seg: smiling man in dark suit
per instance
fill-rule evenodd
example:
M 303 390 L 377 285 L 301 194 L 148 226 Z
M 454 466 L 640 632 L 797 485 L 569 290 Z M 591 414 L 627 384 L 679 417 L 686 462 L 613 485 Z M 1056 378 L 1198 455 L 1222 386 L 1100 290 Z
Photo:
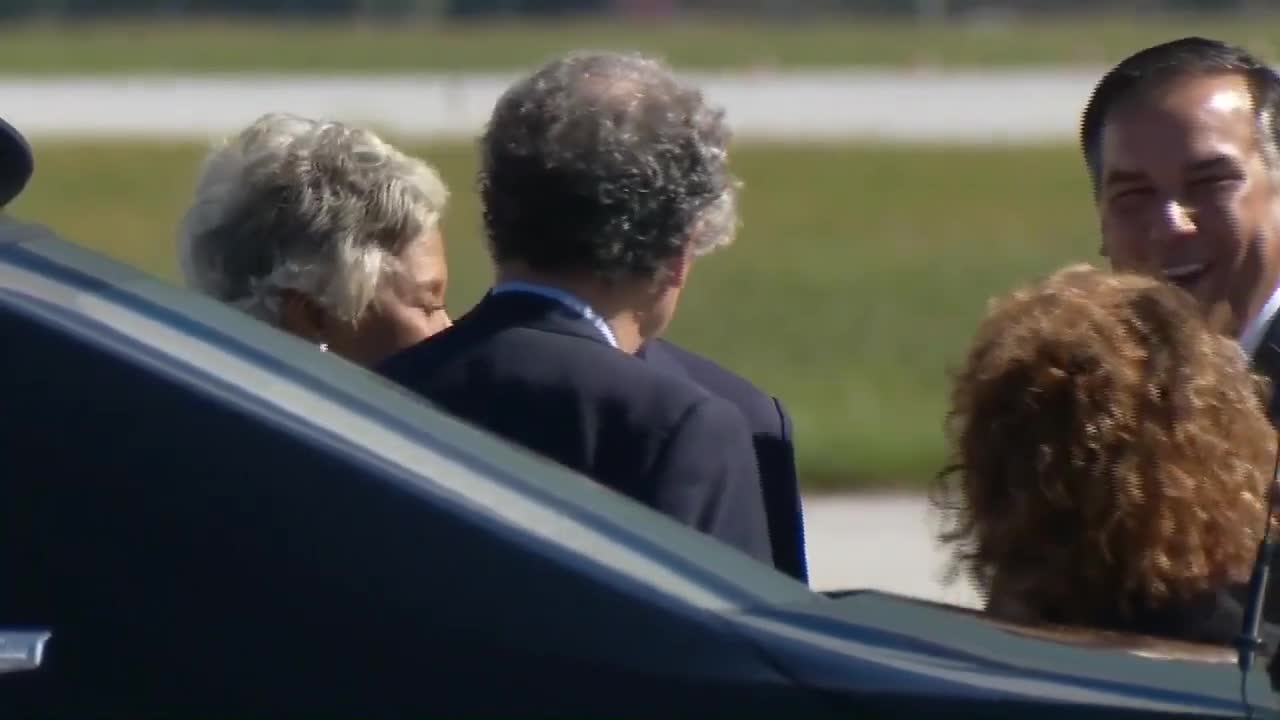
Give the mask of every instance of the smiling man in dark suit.
M 695 258 L 732 241 L 737 224 L 736 183 L 728 168 L 728 133 L 722 114 L 660 64 L 637 55 L 568 54 L 511 86 L 497 104 L 482 141 L 481 200 L 497 283 L 483 300 L 448 329 L 390 359 L 380 371 L 449 412 L 552 459 L 770 564 L 773 558 L 751 431 L 738 407 L 693 380 L 652 366 L 633 356 L 643 342 L 660 334 L 671 320 Z
M 1099 81 L 1084 112 L 1081 125 L 1081 145 L 1092 185 L 1103 242 L 1101 251 L 1115 269 L 1143 273 L 1167 280 L 1192 294 L 1215 329 L 1237 339 L 1258 370 L 1280 384 L 1280 202 L 1280 75 L 1266 62 L 1242 48 L 1209 38 L 1186 37 L 1141 50 L 1120 62 Z M 1270 411 L 1274 422 L 1280 422 L 1280 393 L 1273 393 Z
M 636 355 L 656 367 L 686 376 L 712 393 L 730 401 L 742 412 L 752 431 L 758 468 L 762 483 L 774 565 L 781 571 L 804 582 L 808 581 L 802 507 L 798 484 L 790 418 L 780 400 L 762 391 L 748 380 L 705 357 L 660 338 L 644 344 Z

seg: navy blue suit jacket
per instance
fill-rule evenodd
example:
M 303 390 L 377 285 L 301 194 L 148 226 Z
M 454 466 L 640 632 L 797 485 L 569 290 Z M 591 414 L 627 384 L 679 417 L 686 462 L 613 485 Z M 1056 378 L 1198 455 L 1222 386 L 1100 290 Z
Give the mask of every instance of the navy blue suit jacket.
M 656 367 L 688 377 L 714 394 L 733 403 L 745 417 L 752 431 L 756 456 L 765 498 L 765 510 L 769 525 L 774 565 L 781 571 L 806 582 L 808 578 L 802 511 L 791 432 L 791 421 L 780 401 L 763 392 L 746 379 L 707 359 L 664 340 L 659 339 L 645 344 L 636 355 Z
M 1268 413 L 1274 425 L 1280 428 L 1280 314 L 1270 322 L 1260 343 L 1252 358 L 1253 369 L 1267 377 L 1271 383 L 1267 400 Z
M 551 299 L 523 292 L 489 295 L 447 330 L 390 358 L 379 371 L 454 415 L 556 461 L 770 564 L 773 559 L 751 432 L 739 410 L 692 381 L 661 371 L 609 345 L 592 324 Z

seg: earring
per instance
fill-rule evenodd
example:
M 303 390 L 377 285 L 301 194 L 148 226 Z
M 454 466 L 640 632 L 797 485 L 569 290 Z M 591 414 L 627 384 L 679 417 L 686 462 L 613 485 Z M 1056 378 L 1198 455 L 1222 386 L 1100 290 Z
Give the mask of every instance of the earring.
M 328 352 L 328 347 L 327 343 L 319 343 L 319 348 L 321 352 Z

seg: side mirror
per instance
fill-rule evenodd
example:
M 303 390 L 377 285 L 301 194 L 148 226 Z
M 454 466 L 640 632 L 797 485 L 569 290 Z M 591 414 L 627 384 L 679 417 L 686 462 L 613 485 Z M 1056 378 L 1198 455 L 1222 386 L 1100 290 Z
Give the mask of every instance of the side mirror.
M 41 664 L 45 647 L 51 636 L 50 632 L 41 630 L 29 631 L 15 631 L 0 629 L 0 674 L 38 669 Z

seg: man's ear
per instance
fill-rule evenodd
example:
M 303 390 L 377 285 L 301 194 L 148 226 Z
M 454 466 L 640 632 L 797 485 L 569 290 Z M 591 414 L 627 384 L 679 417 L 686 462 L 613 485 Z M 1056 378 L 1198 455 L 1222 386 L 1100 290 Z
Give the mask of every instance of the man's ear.
M 280 315 L 281 328 L 305 340 L 313 342 L 323 342 L 328 332 L 329 316 L 319 304 L 306 294 L 290 289 L 282 291 Z
M 670 286 L 682 288 L 686 284 L 691 268 L 693 258 L 691 250 L 686 249 L 677 256 L 668 261 L 666 268 L 666 284 Z

